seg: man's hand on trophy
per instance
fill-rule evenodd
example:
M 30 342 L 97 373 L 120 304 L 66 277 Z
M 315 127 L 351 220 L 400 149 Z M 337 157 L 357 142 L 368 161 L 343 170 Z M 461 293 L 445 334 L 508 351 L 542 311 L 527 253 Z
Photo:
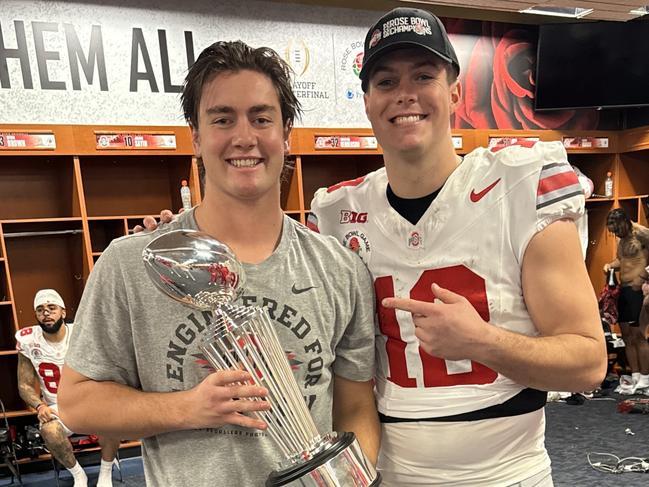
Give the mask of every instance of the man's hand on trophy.
M 229 424 L 264 430 L 268 427 L 265 422 L 243 414 L 255 411 L 265 411 L 270 409 L 270 404 L 262 399 L 269 394 L 266 388 L 244 384 L 252 380 L 249 373 L 239 370 L 229 370 L 227 371 L 217 371 L 208 375 L 202 382 L 189 391 L 190 395 L 189 403 L 191 407 L 188 415 L 188 419 L 193 429 L 217 427 Z
M 148 231 L 153 231 L 157 229 L 160 224 L 164 224 L 169 223 L 173 220 L 174 216 L 171 210 L 165 209 L 160 212 L 159 220 L 161 221 L 157 222 L 155 217 L 150 215 L 145 217 L 143 220 L 143 225 L 136 225 L 133 230 L 134 233 L 138 233 L 145 230 Z M 178 212 L 180 215 L 184 210 L 182 207 Z

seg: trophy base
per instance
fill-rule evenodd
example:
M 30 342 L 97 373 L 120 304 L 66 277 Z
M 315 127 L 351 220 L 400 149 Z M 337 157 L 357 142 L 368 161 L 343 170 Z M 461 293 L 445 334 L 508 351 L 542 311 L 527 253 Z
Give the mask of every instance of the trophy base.
M 282 486 L 299 487 L 373 487 L 381 485 L 380 475 L 362 452 L 354 434 L 349 432 L 340 434 L 334 433 L 330 436 L 331 441 L 328 446 L 314 455 L 309 460 L 298 463 L 282 470 L 272 472 L 265 483 L 266 487 L 278 487 Z

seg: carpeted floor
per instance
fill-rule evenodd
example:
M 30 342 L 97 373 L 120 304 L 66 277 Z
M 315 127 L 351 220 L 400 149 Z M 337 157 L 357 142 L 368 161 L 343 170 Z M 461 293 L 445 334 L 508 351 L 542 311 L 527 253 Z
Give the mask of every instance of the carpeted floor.
M 628 397 L 614 396 L 607 399 L 587 400 L 581 405 L 570 405 L 563 402 L 553 402 L 546 405 L 547 428 L 546 444 L 552 461 L 555 487 L 649 487 L 649 473 L 631 473 L 615 474 L 598 472 L 588 464 L 587 452 L 612 453 L 621 458 L 632 456 L 649 458 L 649 414 L 623 414 L 616 411 L 617 401 Z M 145 486 L 140 457 L 138 457 L 122 460 L 125 483 L 114 482 L 114 486 L 137 487 Z M 56 486 L 52 471 L 24 476 L 24 487 L 49 487 Z M 98 472 L 97 465 L 84 466 L 90 478 L 89 486 L 95 485 Z M 73 483 L 66 471 L 61 473 L 60 487 L 71 487 Z M 0 477 L 0 486 L 10 485 L 8 477 Z M 627 434 L 627 429 L 635 434 Z
M 617 401 L 630 397 L 615 395 L 608 399 L 587 400 L 583 405 L 569 405 L 563 402 L 555 402 L 547 404 L 546 409 L 547 426 L 546 445 L 552 461 L 554 483 L 556 487 L 649 487 L 649 473 L 628 473 L 616 474 L 599 472 L 588 465 L 587 452 L 611 453 L 621 458 L 634 456 L 649 459 L 649 414 L 623 414 L 616 411 Z M 633 435 L 625 433 L 628 428 Z

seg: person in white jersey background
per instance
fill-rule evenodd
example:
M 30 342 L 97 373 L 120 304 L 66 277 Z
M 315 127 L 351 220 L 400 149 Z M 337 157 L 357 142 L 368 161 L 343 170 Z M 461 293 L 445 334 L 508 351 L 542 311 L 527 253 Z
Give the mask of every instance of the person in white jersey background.
M 75 457 L 68 437 L 74 434 L 59 420 L 57 401 L 58 388 L 65 356 L 69 345 L 74 324 L 65 322 L 66 312 L 64 301 L 55 289 L 42 289 L 37 292 L 34 299 L 34 308 L 37 325 L 22 328 L 16 334 L 16 347 L 18 351 L 18 385 L 20 395 L 24 402 L 37 410 L 41 434 L 46 446 L 54 457 L 73 475 L 75 487 L 85 487 L 87 483 L 87 476 Z M 101 453 L 101 464 L 97 487 L 112 487 L 112 466 L 119 444 L 119 440 L 100 437 Z M 40 394 L 37 389 L 38 383 Z

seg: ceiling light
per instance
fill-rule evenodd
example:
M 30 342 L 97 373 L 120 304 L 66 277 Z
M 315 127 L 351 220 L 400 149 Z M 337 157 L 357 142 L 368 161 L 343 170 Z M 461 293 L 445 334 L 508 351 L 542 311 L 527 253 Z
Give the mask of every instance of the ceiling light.
M 632 10 L 628 13 L 633 14 L 639 16 L 643 16 L 649 14 L 649 5 L 646 5 Z
M 583 8 L 559 7 L 553 7 L 536 6 L 518 11 L 521 13 L 537 14 L 539 15 L 554 16 L 574 18 L 581 18 L 593 12 L 593 9 Z

